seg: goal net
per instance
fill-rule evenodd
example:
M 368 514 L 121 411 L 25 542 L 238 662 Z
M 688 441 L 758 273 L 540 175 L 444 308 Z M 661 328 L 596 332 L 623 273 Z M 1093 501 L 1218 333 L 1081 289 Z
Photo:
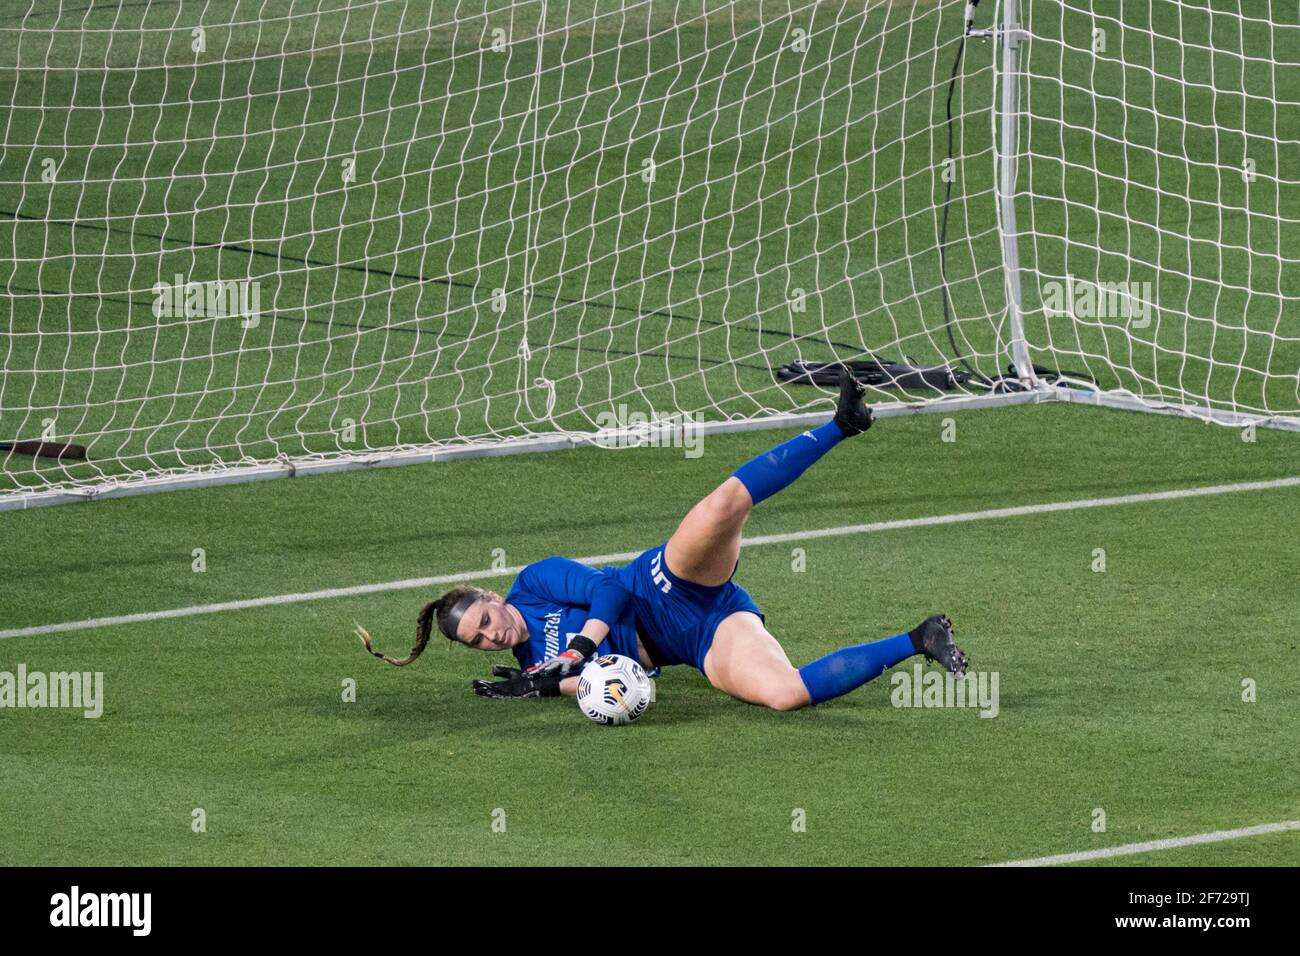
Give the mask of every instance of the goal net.
M 1021 3 L 1017 69 L 1008 71 L 1003 36 L 962 41 L 964 3 L 729 0 L 338 0 L 79 3 L 16 0 L 0 18 L 1 299 L 0 441 L 84 445 L 85 460 L 0 450 L 0 506 L 186 481 L 422 459 L 444 452 L 590 440 L 652 420 L 745 428 L 830 409 L 826 390 L 800 382 L 812 362 L 856 361 L 882 405 L 975 404 L 1034 395 L 1055 377 L 1007 378 L 1017 351 L 1079 387 L 1197 410 L 1296 416 L 1300 344 L 1294 318 L 1297 187 L 1281 160 L 1296 143 L 1296 10 L 1245 13 L 1230 3 Z M 1014 150 L 999 144 L 999 95 L 1013 82 Z M 1008 295 L 1007 239 L 1020 249 L 1020 302 Z M 1009 221 L 998 175 L 1013 168 Z M 985 0 L 979 26 L 993 27 L 1002 10 Z
M 1022 116 L 1016 195 L 1026 340 L 1035 363 L 1081 372 L 1105 393 L 1231 423 L 1256 414 L 1295 428 L 1300 412 L 1300 166 L 1293 158 L 1300 149 L 1300 6 L 1291 3 L 1145 0 L 1020 4 L 1026 35 L 1022 52 L 1019 105 Z

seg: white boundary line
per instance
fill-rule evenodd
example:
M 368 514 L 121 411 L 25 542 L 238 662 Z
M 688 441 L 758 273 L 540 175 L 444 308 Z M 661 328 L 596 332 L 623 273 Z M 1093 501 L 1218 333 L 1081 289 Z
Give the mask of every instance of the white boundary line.
M 1089 499 L 1083 499 L 886 521 L 743 538 L 741 547 L 748 547 L 929 526 L 946 525 L 1040 514 L 1292 487 L 1300 486 L 1300 475 L 1284 478 Z M 492 579 L 517 575 L 524 566 L 490 569 L 270 596 L 44 625 L 0 630 L 0 639 L 79 631 L 244 609 L 291 604 L 393 591 L 418 589 L 473 580 Z M 582 564 L 599 565 L 630 561 L 642 552 L 636 551 L 576 558 Z
M 1300 830 L 1300 819 L 1241 828 L 1123 845 L 1108 848 L 993 864 L 987 865 L 991 867 L 1022 867 L 1047 866 L 1133 855 L 1194 845 L 1220 842 L 1268 834 Z

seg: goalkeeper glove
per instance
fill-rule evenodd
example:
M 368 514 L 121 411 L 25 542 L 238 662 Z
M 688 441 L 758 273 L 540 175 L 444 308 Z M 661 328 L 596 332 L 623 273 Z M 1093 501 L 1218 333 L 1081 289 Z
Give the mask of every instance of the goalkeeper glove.
M 498 699 L 517 699 L 539 697 L 553 697 L 560 696 L 560 677 L 534 677 L 526 674 L 517 668 L 494 666 L 493 671 L 494 676 L 504 679 L 498 681 L 474 680 L 471 685 L 475 693 L 479 696 Z
M 595 655 L 597 644 L 581 633 L 571 635 L 568 647 L 565 651 L 555 657 L 529 668 L 526 675 L 536 677 L 566 676 L 572 671 L 581 670 L 582 666 Z

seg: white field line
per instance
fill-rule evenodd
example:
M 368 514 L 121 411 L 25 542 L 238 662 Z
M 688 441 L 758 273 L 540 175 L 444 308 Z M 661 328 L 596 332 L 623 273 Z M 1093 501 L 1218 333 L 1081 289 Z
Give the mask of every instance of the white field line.
M 1108 848 L 993 864 L 988 865 L 994 867 L 1023 867 L 1046 866 L 1126 856 L 1202 844 L 1214 843 L 1268 834 L 1300 830 L 1300 820 L 1292 820 L 1235 829 L 1122 845 Z
M 868 523 L 743 538 L 741 547 L 748 547 L 913 528 L 956 524 L 1040 514 L 1266 490 L 1300 486 L 1300 475 L 1284 478 L 1099 498 L 1083 499 Z M 0 630 L 0 639 L 79 631 L 222 612 L 291 604 L 393 591 L 410 590 L 477 580 L 511 577 L 520 573 L 522 566 L 500 569 L 488 569 L 230 601 L 163 610 Z M 579 562 L 590 565 L 612 564 L 633 560 L 640 551 L 577 558 Z

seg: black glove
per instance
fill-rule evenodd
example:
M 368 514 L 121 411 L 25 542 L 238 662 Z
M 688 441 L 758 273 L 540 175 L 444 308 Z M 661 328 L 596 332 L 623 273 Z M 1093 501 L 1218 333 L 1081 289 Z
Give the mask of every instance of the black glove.
M 542 697 L 554 697 L 560 695 L 560 677 L 534 677 L 523 673 L 520 669 L 503 666 L 494 666 L 493 671 L 494 676 L 504 679 L 498 681 L 474 680 L 471 685 L 476 694 L 483 697 L 502 699 L 512 699 Z

